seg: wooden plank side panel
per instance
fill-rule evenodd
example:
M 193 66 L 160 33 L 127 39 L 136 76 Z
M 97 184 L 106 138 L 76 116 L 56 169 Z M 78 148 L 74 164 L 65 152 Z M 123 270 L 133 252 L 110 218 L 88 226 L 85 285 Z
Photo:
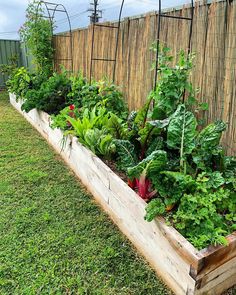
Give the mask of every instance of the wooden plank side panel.
M 211 246 L 199 252 L 204 256 L 204 267 L 200 271 L 197 278 L 199 279 L 206 275 L 207 274 L 218 268 L 222 265 L 236 257 L 236 232 L 233 233 L 227 237 L 229 244 L 228 246 L 219 246 L 215 247 Z
M 187 294 L 185 293 L 193 294 L 195 286 L 195 281 L 189 274 L 189 265 L 177 254 L 166 240 L 157 229 L 152 234 L 150 231 L 150 226 L 144 224 L 144 222 L 139 220 L 144 216 L 139 215 L 145 211 L 140 208 L 136 207 L 127 208 L 118 196 L 114 194 L 110 196 L 109 203 L 109 207 L 114 213 L 116 223 L 122 231 L 133 243 L 139 251 L 148 261 L 158 274 L 176 294 Z
M 207 274 L 196 282 L 197 287 L 196 288 L 196 295 L 201 294 L 216 295 L 220 295 L 223 291 L 228 289 L 235 285 L 236 281 L 236 257 L 234 257 L 234 258 L 225 263 L 211 272 Z

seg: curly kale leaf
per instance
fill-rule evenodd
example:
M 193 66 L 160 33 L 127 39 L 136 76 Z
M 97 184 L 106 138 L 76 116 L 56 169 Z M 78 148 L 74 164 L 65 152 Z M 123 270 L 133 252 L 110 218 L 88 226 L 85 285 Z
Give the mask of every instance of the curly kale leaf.
M 164 204 L 161 199 L 156 198 L 156 199 L 151 200 L 148 204 L 145 209 L 146 210 L 145 221 L 146 219 L 149 223 L 150 222 L 156 217 L 162 215 L 166 212 L 166 209 Z
M 173 216 L 173 221 L 175 226 L 189 241 L 193 243 L 195 247 L 201 249 L 211 244 L 217 245 L 218 244 L 227 244 L 226 235 L 230 233 L 232 220 L 227 222 L 224 215 L 221 215 L 222 205 L 225 201 L 227 204 L 225 209 L 229 208 L 231 202 L 230 195 L 230 191 L 220 188 L 218 190 L 210 192 L 198 192 L 190 194 L 185 194 L 181 199 L 181 201 L 177 211 Z

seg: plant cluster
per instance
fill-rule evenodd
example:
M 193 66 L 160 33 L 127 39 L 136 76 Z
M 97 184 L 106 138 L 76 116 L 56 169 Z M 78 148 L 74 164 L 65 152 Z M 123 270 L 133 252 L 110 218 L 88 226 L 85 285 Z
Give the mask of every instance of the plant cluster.
M 199 125 L 195 113 L 201 109 L 206 109 L 206 105 L 198 103 L 194 96 L 194 91 L 189 79 L 189 72 L 192 66 L 191 57 L 187 57 L 181 52 L 176 66 L 172 67 L 168 64 L 172 58 L 166 48 L 163 53 L 161 66 L 159 72 L 159 81 L 155 91 L 151 93 L 147 103 L 139 112 L 131 114 L 130 121 L 131 140 L 117 141 L 117 151 L 121 167 L 127 171 L 130 186 L 138 191 L 139 195 L 148 202 L 145 219 L 149 221 L 160 215 L 164 216 L 187 238 L 198 248 L 202 248 L 210 244 L 227 244 L 225 236 L 235 230 L 236 213 L 236 157 L 227 157 L 219 143 L 223 132 L 226 128 L 226 124 L 220 120 L 210 124 L 200 131 Z M 154 108 L 149 107 L 154 100 Z
M 105 80 L 90 83 L 80 74 L 71 77 L 64 69 L 61 73 L 55 73 L 47 80 L 41 76 L 30 75 L 25 69 L 19 69 L 11 78 L 9 83 L 10 91 L 14 92 L 25 99 L 22 108 L 27 111 L 36 108 L 52 114 L 52 128 L 62 128 L 66 136 L 70 134 L 77 136 L 79 141 L 100 157 L 112 160 L 116 163 L 117 169 L 127 173 L 129 186 L 137 192 L 141 198 L 147 202 L 145 219 L 150 222 L 157 216 L 163 216 L 199 249 L 211 244 L 227 244 L 225 236 L 235 230 L 236 213 L 236 159 L 225 155 L 220 143 L 221 136 L 227 125 L 221 121 L 214 122 L 202 129 L 199 125 L 199 112 L 207 110 L 207 104 L 197 102 L 196 92 L 189 80 L 190 73 L 193 65 L 193 56 L 186 56 L 183 51 L 179 52 L 177 63 L 173 66 L 173 58 L 170 54 L 168 48 L 163 48 L 158 76 L 159 80 L 155 90 L 151 92 L 144 107 L 137 111 L 128 112 L 121 93 L 115 85 Z
M 52 128 L 60 128 L 65 131 L 65 135 L 71 134 L 77 136 L 80 142 L 86 146 L 96 154 L 109 159 L 115 154 L 115 149 L 114 138 L 119 139 L 123 139 L 125 136 L 127 128 L 126 119 L 128 114 L 128 110 L 121 93 L 115 85 L 105 80 L 88 84 L 84 78 L 81 75 L 70 77 L 71 85 L 71 90 L 67 96 L 69 105 L 62 109 L 58 115 L 52 117 Z
M 52 44 L 53 26 L 50 20 L 43 17 L 43 9 L 38 0 L 33 0 L 28 6 L 26 13 L 26 21 L 19 31 L 21 40 L 25 44 L 33 58 L 33 63 L 35 64 L 37 73 L 42 73 L 47 76 L 51 76 L 53 69 L 53 54 L 54 52 Z
M 0 64 L 0 74 L 9 76 L 10 75 L 12 74 L 17 67 L 18 60 L 18 56 L 16 55 L 12 55 L 8 60 L 7 64 Z
M 29 72 L 26 68 L 22 67 L 21 67 L 13 70 L 9 77 L 9 78 L 6 84 L 10 92 L 15 94 L 17 99 L 20 98 L 25 97 L 25 96 L 30 88 L 31 81 L 31 77 Z

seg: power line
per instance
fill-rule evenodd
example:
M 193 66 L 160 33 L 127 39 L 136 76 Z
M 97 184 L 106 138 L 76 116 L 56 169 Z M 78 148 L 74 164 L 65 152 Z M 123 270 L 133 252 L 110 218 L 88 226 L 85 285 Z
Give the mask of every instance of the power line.
M 89 12 L 86 10 L 80 13 L 77 13 L 73 15 L 69 15 L 69 19 L 72 20 L 78 17 L 83 14 Z M 56 22 L 60 24 L 62 21 L 62 23 L 67 22 L 68 19 L 66 18 L 62 18 L 64 19 L 60 19 Z
M 103 10 L 107 10 L 112 8 L 120 6 L 120 4 L 118 4 L 110 6 L 106 7 L 106 5 L 103 9 Z M 134 1 L 135 0 L 128 2 L 125 3 L 125 7 L 126 6 L 130 5 L 136 2 L 138 0 Z

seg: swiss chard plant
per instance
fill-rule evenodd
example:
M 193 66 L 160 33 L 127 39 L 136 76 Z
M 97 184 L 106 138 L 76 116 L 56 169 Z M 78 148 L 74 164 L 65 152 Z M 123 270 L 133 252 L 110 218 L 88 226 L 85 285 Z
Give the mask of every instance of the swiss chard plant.
M 145 219 L 150 222 L 157 216 L 162 215 L 199 249 L 211 244 L 227 244 L 226 235 L 235 230 L 236 176 L 236 157 L 226 157 L 220 143 L 222 135 L 227 126 L 223 121 L 217 121 L 201 129 L 196 113 L 207 109 L 205 104 L 200 104 L 195 97 L 196 92 L 189 80 L 189 76 L 192 65 L 192 57 L 186 57 L 181 50 L 178 62 L 176 66 L 171 65 L 172 60 L 168 49 L 163 52 L 161 65 L 159 71 L 159 79 L 156 89 L 152 92 L 143 108 L 137 112 L 131 112 L 128 121 L 129 135 L 126 141 L 119 140 L 115 141 L 118 162 L 121 168 L 127 172 L 129 186 L 138 192 L 141 198 L 148 202 Z

